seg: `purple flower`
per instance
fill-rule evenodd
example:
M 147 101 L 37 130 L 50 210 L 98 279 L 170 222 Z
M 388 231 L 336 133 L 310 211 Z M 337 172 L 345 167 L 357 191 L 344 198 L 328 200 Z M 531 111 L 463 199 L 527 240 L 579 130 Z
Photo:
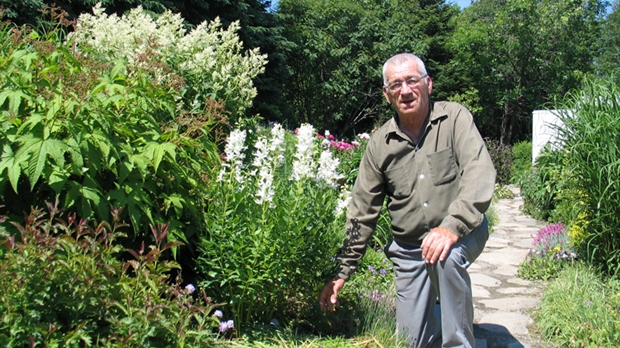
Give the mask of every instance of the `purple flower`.
M 188 294 L 192 294 L 196 289 L 194 285 L 190 283 L 191 284 L 186 285 L 185 288 L 186 292 L 188 292 Z
M 591 301 L 588 300 L 585 304 L 586 306 L 590 306 L 591 305 Z
M 214 315 L 215 317 L 216 315 L 216 317 L 221 319 L 223 316 L 223 312 L 220 310 L 215 310 Z
M 234 329 L 234 322 L 233 320 L 229 320 L 225 323 L 227 323 L 229 329 Z
M 228 323 L 226 322 L 221 322 L 219 325 L 219 330 L 221 333 L 225 333 L 229 328 Z
M 387 272 L 385 269 L 381 269 L 380 272 L 381 275 L 384 276 L 388 273 Z
M 375 276 L 377 273 L 377 272 L 372 265 L 369 265 L 368 268 Z

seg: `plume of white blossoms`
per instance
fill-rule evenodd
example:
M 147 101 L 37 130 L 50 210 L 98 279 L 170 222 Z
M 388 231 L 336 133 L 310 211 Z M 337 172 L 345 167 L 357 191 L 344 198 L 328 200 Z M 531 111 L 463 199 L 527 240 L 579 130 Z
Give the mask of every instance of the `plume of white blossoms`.
M 256 176 L 258 170 L 257 187 L 257 191 L 255 194 L 255 202 L 258 204 L 262 204 L 266 202 L 272 202 L 275 193 L 273 187 L 273 176 L 274 168 L 270 160 L 270 156 L 269 142 L 265 136 L 260 136 L 255 144 L 256 150 L 252 164 L 253 169 L 249 175 Z
M 324 182 L 330 186 L 336 188 L 338 185 L 337 181 L 345 176 L 339 174 L 337 170 L 340 163 L 338 158 L 333 158 L 331 150 L 324 150 L 320 156 L 319 163 L 319 167 L 316 175 L 316 179 Z
M 263 71 L 267 61 L 267 55 L 261 55 L 258 48 L 244 51 L 237 32 L 240 28 L 239 22 L 232 22 L 225 31 L 218 17 L 210 23 L 203 22 L 188 33 L 184 28 L 184 21 L 180 15 L 167 11 L 154 18 L 139 6 L 120 17 L 115 14 L 107 15 L 100 3 L 93 7 L 93 14 L 83 13 L 78 18 L 75 31 L 68 35 L 68 40 L 78 45 L 88 45 L 93 51 L 111 59 L 124 58 L 132 65 L 149 64 L 151 71 L 157 66 L 143 60 L 146 55 L 149 60 L 161 62 L 168 65 L 194 88 L 197 95 L 213 95 L 219 100 L 225 100 L 229 109 L 241 112 L 250 106 L 257 92 L 253 86 L 252 79 Z M 159 68 L 156 76 L 161 82 L 173 76 L 167 70 Z
M 285 138 L 285 131 L 280 124 L 275 124 L 270 131 L 271 138 L 268 140 L 266 136 L 260 136 L 255 145 L 256 150 L 252 165 L 254 168 L 250 175 L 255 176 L 258 170 L 256 199 L 254 200 L 258 204 L 262 204 L 269 201 L 271 207 L 275 195 L 273 183 L 275 168 L 284 162 Z
M 235 180 L 239 183 L 244 183 L 244 178 L 242 172 L 243 168 L 244 152 L 247 147 L 245 146 L 246 132 L 245 130 L 234 129 L 230 134 L 225 147 L 225 161 L 218 177 L 218 181 L 222 181 L 228 167 L 230 172 L 233 173 Z
M 284 129 L 281 125 L 276 123 L 271 130 L 271 140 L 269 144 L 269 151 L 272 156 L 274 156 L 275 164 L 279 166 L 284 163 L 285 159 L 284 155 L 285 149 L 285 135 L 286 133 Z
M 352 197 L 351 192 L 348 188 L 349 187 L 344 187 L 341 192 L 338 200 L 337 203 L 334 213 L 336 216 L 340 216 L 341 214 L 345 213 L 350 201 Z
M 299 181 L 305 178 L 314 178 L 314 162 L 313 158 L 314 152 L 314 141 L 315 131 L 313 126 L 309 124 L 302 124 L 299 128 L 297 134 L 297 141 L 295 159 L 293 163 L 293 171 L 291 177 L 292 180 Z

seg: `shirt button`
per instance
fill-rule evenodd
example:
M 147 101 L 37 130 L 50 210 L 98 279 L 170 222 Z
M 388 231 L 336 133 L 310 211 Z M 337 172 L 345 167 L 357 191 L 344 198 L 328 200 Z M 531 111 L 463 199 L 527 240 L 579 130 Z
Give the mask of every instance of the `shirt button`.
M 427 207 L 428 205 L 427 201 L 426 203 L 425 201 L 423 204 L 424 207 Z
M 426 178 L 425 177 L 425 175 L 424 174 L 420 174 L 419 178 L 422 179 Z

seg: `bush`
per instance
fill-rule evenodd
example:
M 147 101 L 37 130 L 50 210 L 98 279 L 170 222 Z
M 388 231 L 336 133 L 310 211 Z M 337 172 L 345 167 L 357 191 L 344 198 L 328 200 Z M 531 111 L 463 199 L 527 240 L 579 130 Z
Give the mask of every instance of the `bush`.
M 524 203 L 522 208 L 524 213 L 528 214 L 536 219 L 545 220 L 551 216 L 556 206 L 556 196 L 567 186 L 566 171 L 563 165 L 565 153 L 561 151 L 552 150 L 550 146 L 546 146 L 537 158 L 535 165 L 529 170 L 524 173 L 519 183 Z
M 57 205 L 48 205 L 49 215 L 34 209 L 23 225 L 16 224 L 19 236 L 5 236 L 0 265 L 0 343 L 3 347 L 48 346 L 74 347 L 89 346 L 114 347 L 177 346 L 201 347 L 217 338 L 214 331 L 220 321 L 213 315 L 215 306 L 204 292 L 196 296 L 193 285 L 187 284 L 184 288 L 180 279 L 170 279 L 171 271 L 180 267 L 172 261 L 160 261 L 161 255 L 175 243 L 164 243 L 167 231 L 167 225 L 152 229 L 156 244 L 146 249 L 144 242 L 139 250 L 127 250 L 128 261 L 120 261 L 118 256 L 125 252 L 117 240 L 124 235 L 119 231 L 124 225 L 118 221 L 118 211 L 113 210 L 115 224 L 111 226 L 105 222 L 91 226 L 84 220 L 78 219 L 71 213 L 66 221 L 59 218 Z
M 97 6 L 94 16 L 83 14 L 68 42 L 60 40 L 66 34 L 59 29 L 42 38 L 34 31 L 20 30 L 6 23 L 0 29 L 0 50 L 3 58 L 0 64 L 0 189 L 1 200 L 14 202 L 7 213 L 15 220 L 31 207 L 59 197 L 65 209 L 84 218 L 109 219 L 111 209 L 122 211 L 122 219 L 131 223 L 134 233 L 142 238 L 148 235 L 149 225 L 169 223 L 168 240 L 181 240 L 191 248 L 190 240 L 204 225 L 204 188 L 210 179 L 205 173 L 220 162 L 215 134 L 231 112 L 239 113 L 250 106 L 254 91 L 251 80 L 265 65 L 264 57 L 252 51 L 243 56 L 234 25 L 222 31 L 218 23 L 205 24 L 185 35 L 181 17 L 166 13 L 154 21 L 140 9 L 133 10 L 125 17 L 108 16 Z
M 315 302 L 319 290 L 327 279 L 335 274 L 334 256 L 343 239 L 345 203 L 338 203 L 339 198 L 346 202 L 346 194 L 339 191 L 338 182 L 343 178 L 338 172 L 339 161 L 333 157 L 332 148 L 320 150 L 321 139 L 317 138 L 312 126 L 304 125 L 298 129 L 296 137 L 277 124 L 270 129 L 255 129 L 256 143 L 246 141 L 247 130 L 234 129 L 225 148 L 226 160 L 222 168 L 214 168 L 219 174 L 219 180 L 209 183 L 207 199 L 213 202 L 206 212 L 207 229 L 199 236 L 197 268 L 201 283 L 213 296 L 228 303 L 233 314 L 238 332 L 254 322 L 267 323 L 275 317 L 284 322 L 287 312 L 300 304 L 307 305 L 308 299 Z
M 524 141 L 516 143 L 512 147 L 512 155 L 511 176 L 510 183 L 517 184 L 520 180 L 523 175 L 531 168 L 532 164 L 532 143 L 529 141 Z
M 498 140 L 489 139 L 485 139 L 486 146 L 492 159 L 497 175 L 496 182 L 502 185 L 507 185 L 510 181 L 511 175 L 512 155 L 512 151 L 510 146 L 505 144 L 501 144 Z

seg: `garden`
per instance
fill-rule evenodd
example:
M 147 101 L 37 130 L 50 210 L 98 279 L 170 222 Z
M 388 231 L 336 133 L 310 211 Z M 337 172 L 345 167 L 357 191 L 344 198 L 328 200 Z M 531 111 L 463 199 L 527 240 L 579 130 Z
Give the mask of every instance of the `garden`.
M 70 23 L 59 12 L 50 12 L 54 20 L 38 29 L 5 22 L 0 26 L 0 289 L 0 345 L 8 347 L 399 347 L 403 343 L 395 336 L 393 270 L 382 250 L 392 236 L 389 217 L 384 211 L 359 270 L 340 295 L 341 307 L 334 313 L 322 313 L 316 300 L 322 285 L 336 272 L 334 258 L 343 239 L 344 213 L 366 143 L 372 135 L 372 126 L 344 139 L 304 121 L 288 129 L 284 123 L 270 122 L 258 115 L 246 117 L 257 94 L 252 80 L 266 69 L 268 58 L 258 49 L 243 49 L 237 21 L 224 25 L 218 19 L 188 28 L 180 15 L 167 11 L 157 16 L 138 7 L 122 15 L 108 14 L 100 4 Z M 613 81 L 594 77 L 557 102 L 556 109 L 573 111 L 559 114 L 565 126 L 557 129 L 560 143 L 546 149 L 531 167 L 531 141 L 508 146 L 487 140 L 498 173 L 495 200 L 502 198 L 507 184 L 519 185 L 524 199 L 524 212 L 549 223 L 534 239 L 533 250 L 519 269 L 520 277 L 548 282 L 535 318 L 539 334 L 562 347 L 611 347 L 620 344 L 620 248 L 618 244 L 620 183 L 620 92 Z M 488 213 L 491 228 L 496 219 L 492 206 Z

